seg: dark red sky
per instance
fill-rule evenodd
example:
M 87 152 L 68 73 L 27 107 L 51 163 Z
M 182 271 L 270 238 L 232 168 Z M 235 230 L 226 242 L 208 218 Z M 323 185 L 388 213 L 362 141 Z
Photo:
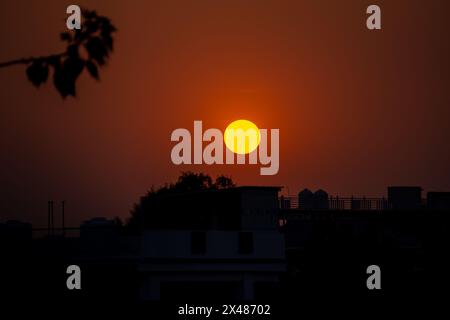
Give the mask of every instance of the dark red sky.
M 288 186 L 291 194 L 306 186 L 312 189 L 321 187 L 333 194 L 384 195 L 386 185 L 421 185 L 426 190 L 450 190 L 450 50 L 448 18 L 450 1 L 312 1 L 211 0 L 199 1 L 106 1 L 77 1 L 77 3 L 110 17 L 119 30 L 116 36 L 115 51 L 98 83 L 84 74 L 79 82 L 77 98 L 62 100 L 50 83 L 37 90 L 26 79 L 23 65 L 0 70 L 0 183 L 1 187 L 0 220 L 12 218 L 31 221 L 38 226 L 45 224 L 47 199 L 66 199 L 70 225 L 91 216 L 126 216 L 133 203 L 150 187 L 173 181 L 181 170 L 202 170 L 214 175 L 221 173 L 231 174 L 239 184 L 276 185 Z M 192 128 L 193 120 L 203 120 L 204 126 L 224 129 L 228 123 L 239 118 L 249 119 L 262 128 L 280 128 L 281 143 L 279 175 L 259 176 L 259 166 L 176 167 L 170 161 L 170 134 L 176 127 Z M 65 27 L 67 1 L 1 1 L 0 6 L 0 60 L 59 52 L 65 48 L 57 36 Z M 370 32 L 365 27 L 365 8 L 374 2 L 382 8 L 382 31 Z

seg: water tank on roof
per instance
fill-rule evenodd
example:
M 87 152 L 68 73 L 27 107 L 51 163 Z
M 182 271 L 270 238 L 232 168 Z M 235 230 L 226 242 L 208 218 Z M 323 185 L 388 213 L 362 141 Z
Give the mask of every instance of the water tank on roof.
M 328 193 L 321 189 L 318 189 L 314 194 L 314 206 L 316 210 L 328 210 L 329 208 Z
M 313 192 L 306 188 L 305 189 L 298 193 L 298 205 L 300 210 L 309 210 L 314 209 L 314 196 Z

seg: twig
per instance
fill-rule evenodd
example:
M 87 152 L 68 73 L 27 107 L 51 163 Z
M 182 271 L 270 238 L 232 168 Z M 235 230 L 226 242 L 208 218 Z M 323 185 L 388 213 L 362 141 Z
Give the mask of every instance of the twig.
M 2 68 L 14 65 L 21 64 L 27 64 L 37 60 L 48 60 L 54 58 L 58 58 L 63 56 L 67 54 L 66 52 L 62 52 L 64 53 L 55 54 L 47 56 L 35 57 L 23 58 L 9 61 L 3 62 L 0 63 L 0 68 Z

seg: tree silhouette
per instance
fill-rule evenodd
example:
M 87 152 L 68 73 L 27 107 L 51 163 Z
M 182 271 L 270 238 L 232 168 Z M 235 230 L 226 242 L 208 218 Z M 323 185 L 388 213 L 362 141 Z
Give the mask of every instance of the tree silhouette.
M 232 187 L 236 186 L 235 185 L 231 178 L 223 175 L 221 175 L 216 178 L 215 187 L 219 189 L 224 189 Z
M 154 226 L 162 223 L 161 217 L 166 214 L 167 203 L 179 199 L 178 195 L 194 194 L 199 191 L 211 191 L 230 188 L 235 186 L 231 178 L 223 175 L 218 176 L 214 182 L 209 175 L 202 173 L 195 173 L 189 171 L 182 172 L 178 179 L 175 183 L 165 185 L 157 189 L 153 188 L 144 195 L 131 211 L 131 216 L 127 223 L 127 227 L 131 230 L 135 231 L 150 226 Z M 176 207 L 180 206 L 180 210 L 184 207 L 184 203 L 175 204 Z M 196 201 L 193 196 L 193 204 Z M 174 221 L 174 223 L 180 223 L 180 221 Z
M 65 51 L 60 53 L 45 56 L 24 58 L 0 63 L 0 68 L 21 64 L 27 65 L 26 74 L 30 82 L 37 87 L 46 82 L 52 68 L 53 73 L 53 82 L 55 87 L 63 98 L 76 95 L 76 80 L 85 68 L 92 77 L 98 80 L 99 76 L 98 67 L 104 65 L 109 55 L 113 50 L 113 33 L 118 30 L 111 24 L 110 18 L 100 16 L 94 11 L 83 9 L 82 14 L 83 18 L 81 28 L 82 29 L 64 32 L 60 36 L 61 40 L 67 42 L 67 47 Z

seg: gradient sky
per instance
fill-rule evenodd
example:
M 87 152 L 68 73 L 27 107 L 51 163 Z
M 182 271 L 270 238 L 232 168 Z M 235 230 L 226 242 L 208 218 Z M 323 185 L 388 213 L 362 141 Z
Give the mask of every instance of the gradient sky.
M 426 190 L 450 190 L 450 50 L 448 14 L 450 1 L 335 1 L 187 0 L 171 1 L 76 1 L 111 18 L 119 30 L 115 38 L 115 51 L 97 82 L 84 73 L 78 83 L 78 97 L 62 100 L 50 82 L 37 90 L 26 79 L 24 65 L 0 69 L 0 221 L 13 218 L 32 222 L 38 227 L 46 224 L 47 199 L 67 200 L 68 224 L 74 225 L 91 216 L 119 216 L 125 218 L 134 202 L 151 187 L 175 180 L 181 170 L 204 171 L 213 175 L 221 173 L 230 174 L 239 185 L 286 185 L 292 195 L 305 187 L 316 189 L 320 187 L 333 194 L 385 196 L 386 185 L 420 185 Z M 174 166 L 170 159 L 172 129 L 183 127 L 192 130 L 193 120 L 203 120 L 204 127 L 224 129 L 228 123 L 239 118 L 249 119 L 262 128 L 280 128 L 280 170 L 277 176 L 259 176 L 259 166 Z M 58 35 L 65 27 L 67 1 L 5 1 L 0 1 L 0 61 L 59 52 L 65 48 Z M 375 3 L 382 8 L 382 31 L 368 31 L 365 26 L 367 6 Z

